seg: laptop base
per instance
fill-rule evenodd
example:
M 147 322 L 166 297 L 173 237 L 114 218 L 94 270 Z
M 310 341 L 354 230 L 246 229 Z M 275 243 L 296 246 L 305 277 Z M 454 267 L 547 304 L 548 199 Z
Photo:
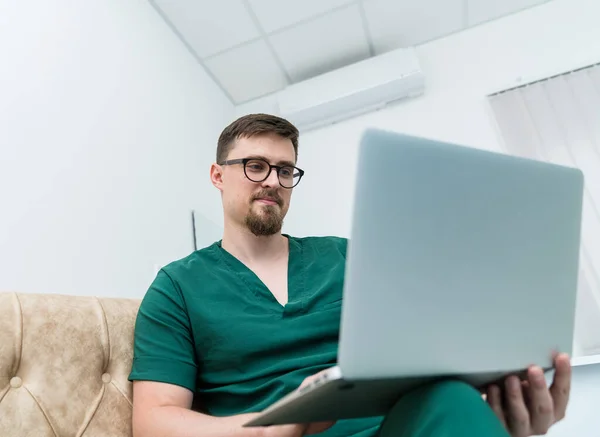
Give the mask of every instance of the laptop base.
M 261 415 L 244 425 L 247 427 L 318 422 L 367 417 L 385 416 L 401 396 L 424 385 L 446 380 L 461 380 L 480 390 L 493 383 L 499 383 L 507 376 L 511 374 L 517 375 L 523 380 L 526 376 L 526 370 L 518 372 L 494 372 L 459 376 L 441 377 L 428 377 L 396 378 L 356 381 L 349 381 L 343 378 L 329 380 L 321 385 L 309 390 L 301 392 L 294 392 L 264 411 Z

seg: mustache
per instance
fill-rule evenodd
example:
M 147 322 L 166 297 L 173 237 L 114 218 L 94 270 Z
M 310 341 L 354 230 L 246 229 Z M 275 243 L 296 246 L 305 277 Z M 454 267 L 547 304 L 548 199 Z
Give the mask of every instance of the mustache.
M 263 190 L 253 196 L 252 197 L 251 202 L 262 198 L 270 198 L 274 200 L 279 206 L 282 206 L 283 202 L 283 201 L 276 191 Z

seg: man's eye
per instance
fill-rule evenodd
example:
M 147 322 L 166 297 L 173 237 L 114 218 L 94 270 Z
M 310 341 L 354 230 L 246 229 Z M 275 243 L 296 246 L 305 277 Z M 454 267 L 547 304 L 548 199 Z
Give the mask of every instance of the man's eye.
M 264 170 L 265 166 L 261 164 L 257 163 L 252 163 L 247 165 L 247 168 L 249 168 L 254 171 L 260 171 Z

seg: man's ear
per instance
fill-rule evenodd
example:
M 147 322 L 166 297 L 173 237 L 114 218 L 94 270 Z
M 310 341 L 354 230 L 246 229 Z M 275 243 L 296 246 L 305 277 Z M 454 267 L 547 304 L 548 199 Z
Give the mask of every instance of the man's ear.
M 211 166 L 210 171 L 210 175 L 211 181 L 214 186 L 221 191 L 222 191 L 223 181 L 223 168 L 219 165 L 215 163 L 214 162 Z

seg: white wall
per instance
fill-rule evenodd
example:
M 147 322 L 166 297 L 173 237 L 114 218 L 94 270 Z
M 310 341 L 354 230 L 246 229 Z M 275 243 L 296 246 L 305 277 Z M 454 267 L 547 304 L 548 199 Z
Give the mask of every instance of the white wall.
M 427 79 L 427 90 L 424 96 L 386 109 L 301 135 L 298 165 L 307 171 L 305 178 L 295 190 L 290 211 L 285 224 L 285 232 L 298 235 L 322 235 L 329 234 L 349 236 L 356 157 L 361 132 L 367 127 L 375 127 L 451 141 L 470 146 L 497 151 L 502 150 L 485 95 L 523 83 L 561 73 L 600 61 L 600 3 L 596 0 L 554 0 L 541 6 L 417 47 L 417 53 Z M 567 419 L 553 428 L 549 437 L 586 437 L 599 434 L 600 418 L 597 413 L 600 402 L 600 364 L 575 367 L 571 401 Z M 261 111 L 277 113 L 275 100 L 272 96 L 236 107 L 236 115 Z
M 417 53 L 427 80 L 426 92 L 424 96 L 386 109 L 301 135 L 299 153 L 299 166 L 307 171 L 306 176 L 295 190 L 291 209 L 285 224 L 286 232 L 298 235 L 320 235 L 324 234 L 349 235 L 355 161 L 360 135 L 364 128 L 370 126 L 446 140 L 486 149 L 499 150 L 500 144 L 486 101 L 486 95 L 534 79 L 546 77 L 595 62 L 600 62 L 600 3 L 596 0 L 554 0 L 542 5 L 418 47 Z M 237 115 L 258 111 L 276 112 L 275 99 L 271 97 L 236 107 Z M 310 205 L 311 214 L 305 214 Z M 343 179 L 339 174 L 348 174 Z
M 568 405 L 567 414 L 564 420 L 554 425 L 546 435 L 550 437 L 593 437 L 598 436 L 600 427 L 600 419 L 598 416 L 598 405 L 600 405 L 600 363 L 573 367 L 573 372 L 570 401 Z M 551 382 L 550 378 L 547 378 L 548 382 Z
M 18 1 L 0 0 L 0 290 L 114 296 L 142 296 L 153 278 L 155 266 L 186 255 L 193 249 L 190 210 L 195 208 L 220 225 L 219 197 L 209 182 L 208 167 L 213 158 L 219 132 L 232 117 L 234 109 L 147 1 Z

